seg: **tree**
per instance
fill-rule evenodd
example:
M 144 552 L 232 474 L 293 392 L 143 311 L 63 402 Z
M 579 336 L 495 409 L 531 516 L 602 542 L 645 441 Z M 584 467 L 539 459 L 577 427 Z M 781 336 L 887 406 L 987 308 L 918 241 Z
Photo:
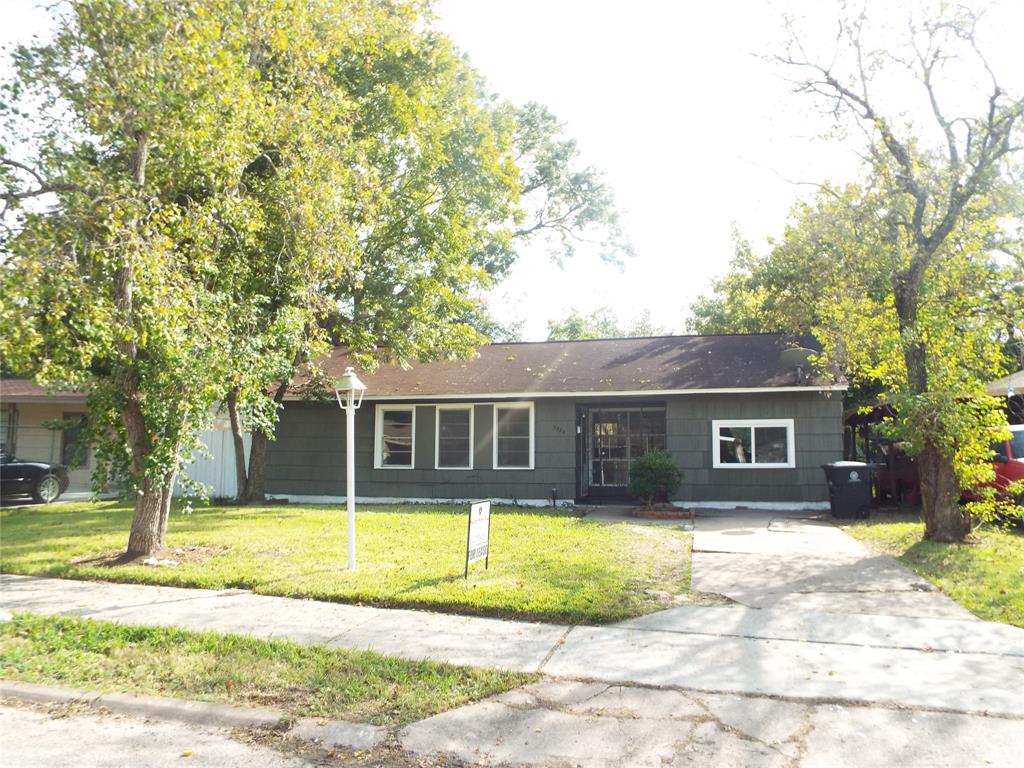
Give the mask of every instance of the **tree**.
M 548 325 L 548 340 L 576 340 L 606 338 L 635 337 L 663 335 L 668 331 L 653 324 L 649 310 L 644 310 L 629 325 L 623 325 L 614 311 L 609 307 L 600 307 L 588 314 L 583 314 L 575 309 L 571 310 L 568 316 L 561 320 L 549 320 Z
M 863 238 L 874 214 L 874 200 L 864 199 L 859 184 L 838 190 L 824 183 L 812 200 L 795 203 L 781 239 L 768 241 L 768 253 L 760 257 L 738 230 L 734 231 L 735 255 L 726 274 L 714 282 L 711 294 L 700 296 L 691 306 L 687 326 L 691 332 L 702 334 L 729 333 L 783 333 L 796 335 L 809 333 L 822 322 L 820 309 L 837 285 L 851 283 L 850 269 L 856 271 L 856 283 L 876 291 L 884 278 L 872 281 L 879 273 L 873 261 L 854 262 L 846 257 L 849 244 Z
M 581 167 L 576 143 L 564 136 L 564 127 L 545 109 L 533 103 L 519 109 L 488 94 L 482 80 L 450 44 L 423 19 L 415 23 L 390 25 L 386 44 L 337 58 L 337 80 L 358 111 L 353 114 L 352 141 L 346 148 L 362 182 L 345 214 L 355 238 L 356 267 L 319 284 L 324 296 L 323 311 L 315 324 L 306 327 L 314 344 L 295 344 L 283 368 L 264 367 L 262 384 L 252 383 L 228 402 L 236 444 L 236 471 L 243 502 L 264 499 L 265 456 L 278 410 L 300 369 L 309 381 L 297 395 L 316 399 L 331 389 L 316 365 L 316 354 L 328 343 L 345 347 L 353 360 L 368 369 L 380 363 L 467 356 L 488 338 L 516 336 L 517 328 L 501 329 L 482 309 L 484 293 L 507 273 L 524 245 L 542 238 L 558 253 L 571 253 L 576 242 L 596 237 L 607 260 L 629 254 L 629 247 L 619 227 L 611 193 L 595 168 Z M 275 312 L 307 299 L 309 292 L 291 291 L 290 299 L 267 306 Z M 247 424 L 253 439 L 247 466 L 242 459 L 242 423 Z
M 557 260 L 573 256 L 578 243 L 597 245 L 603 258 L 613 263 L 633 254 L 632 246 L 621 225 L 612 192 L 600 171 L 592 166 L 581 167 L 577 142 L 565 135 L 565 126 L 543 105 L 533 102 L 514 110 L 516 164 L 520 171 L 520 191 L 522 203 L 515 216 L 517 225 L 511 235 L 516 239 L 546 237 L 551 254 Z
M 943 9 L 937 14 L 910 18 L 906 43 L 893 49 L 874 49 L 865 42 L 870 31 L 865 15 L 842 15 L 839 26 L 840 48 L 831 60 L 809 55 L 796 35 L 779 62 L 800 72 L 798 90 L 818 97 L 839 120 L 850 117 L 865 133 L 878 234 L 886 249 L 878 267 L 887 278 L 887 294 L 880 302 L 871 297 L 841 296 L 826 309 L 824 327 L 829 356 L 887 383 L 899 413 L 899 426 L 912 440 L 920 471 L 926 539 L 960 542 L 970 530 L 970 516 L 958 504 L 961 486 L 972 485 L 986 475 L 989 435 L 1000 424 L 995 400 L 986 397 L 980 384 L 1001 365 L 986 312 L 992 303 L 975 305 L 976 292 L 959 290 L 985 272 L 986 254 L 977 248 L 982 229 L 993 224 L 980 213 L 988 209 L 1011 170 L 1010 160 L 1020 149 L 1024 97 L 1005 91 L 976 43 L 979 18 L 966 8 Z M 880 83 L 909 75 L 925 100 L 938 143 L 931 141 L 931 132 L 902 115 L 883 109 Z M 986 102 L 976 114 L 949 112 L 941 83 L 956 69 L 970 66 L 983 73 L 988 82 Z M 860 354 L 862 340 L 877 353 L 870 362 Z
M 336 15 L 303 1 L 293 8 L 288 28 L 309 28 L 309 35 L 325 39 L 306 71 L 291 67 L 287 58 L 271 54 L 255 60 L 261 80 L 280 85 L 268 94 L 277 118 L 263 139 L 261 153 L 244 169 L 239 192 L 256 214 L 260 224 L 232 240 L 222 253 L 226 271 L 233 275 L 234 302 L 252 311 L 236 314 L 232 342 L 233 362 L 224 403 L 231 422 L 239 501 L 261 501 L 265 496 L 265 456 L 278 411 L 297 368 L 329 348 L 328 320 L 337 314 L 340 286 L 355 284 L 368 269 L 360 230 L 366 230 L 379 212 L 367 209 L 367 201 L 396 195 L 382 181 L 374 152 L 381 137 L 366 126 L 399 88 L 393 62 L 415 58 L 422 41 L 414 29 L 419 7 L 413 4 L 371 4 L 359 34 L 352 34 L 345 26 L 323 29 Z M 253 436 L 247 461 L 244 449 L 243 428 Z M 396 128 L 389 136 L 396 142 L 410 139 Z
M 208 0 L 141 0 L 132 4 L 110 0 L 72 2 L 50 43 L 15 52 L 16 76 L 8 86 L 3 115 L 8 136 L 16 136 L 18 159 L 7 146 L 0 147 L 5 212 L 17 219 L 5 232 L 1 314 L 7 326 L 2 348 L 5 366 L 32 370 L 39 381 L 54 386 L 82 386 L 89 390 L 90 429 L 101 463 L 96 477 L 123 476 L 136 502 L 126 556 L 146 555 L 163 547 L 172 493 L 182 459 L 198 446 L 197 435 L 247 355 L 236 344 L 240 327 L 258 328 L 265 318 L 262 309 L 281 285 L 303 285 L 246 262 L 259 251 L 269 231 L 296 230 L 303 268 L 317 274 L 342 272 L 354 260 L 334 204 L 350 175 L 342 126 L 354 106 L 329 78 L 332 59 L 353 36 L 373 34 L 376 4 Z M 270 349 L 278 358 L 289 337 L 303 333 L 305 317 L 281 315 L 265 336 L 283 341 Z M 263 184 L 252 168 L 269 162 L 287 171 Z M 266 344 L 259 353 L 248 358 L 253 367 L 267 362 Z M 319 144 L 329 125 L 331 145 Z M 41 198 L 40 206 L 23 207 L 31 198 Z

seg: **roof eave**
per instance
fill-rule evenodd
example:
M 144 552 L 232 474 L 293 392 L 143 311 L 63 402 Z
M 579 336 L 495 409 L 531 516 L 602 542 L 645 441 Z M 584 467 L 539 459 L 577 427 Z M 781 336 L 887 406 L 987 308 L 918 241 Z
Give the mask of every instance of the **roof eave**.
M 698 388 L 633 390 L 571 391 L 495 392 L 483 393 L 414 393 L 375 395 L 368 391 L 363 400 L 371 402 L 471 400 L 525 400 L 559 398 L 643 397 L 652 397 L 676 395 L 721 394 L 758 394 L 782 392 L 842 392 L 848 390 L 848 385 L 844 383 L 826 385 L 792 386 L 735 387 L 729 388 Z M 298 401 L 304 399 L 296 396 L 286 396 L 286 400 Z

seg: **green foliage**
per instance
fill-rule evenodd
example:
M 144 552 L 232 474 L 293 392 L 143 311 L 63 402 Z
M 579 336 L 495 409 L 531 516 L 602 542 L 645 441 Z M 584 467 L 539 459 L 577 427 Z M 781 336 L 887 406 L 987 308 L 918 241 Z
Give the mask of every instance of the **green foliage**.
M 848 246 L 861 240 L 877 199 L 862 199 L 858 184 L 836 189 L 825 184 L 812 199 L 795 203 L 781 238 L 767 240 L 768 253 L 760 256 L 738 230 L 734 232 L 735 255 L 725 276 L 714 282 L 712 293 L 698 298 L 690 308 L 688 330 L 699 334 L 774 333 L 806 334 L 821 324 L 820 307 L 837 285 L 850 282 L 849 270 L 856 272 L 855 280 L 876 294 L 886 290 L 885 276 L 873 259 L 863 261 L 850 257 Z
M 836 118 L 838 130 L 854 122 L 868 139 L 864 147 L 868 174 L 848 219 L 858 225 L 855 237 L 845 238 L 839 290 L 829 290 L 816 308 L 827 359 L 852 371 L 854 377 L 883 386 L 899 414 L 894 426 L 918 457 L 927 538 L 944 541 L 961 540 L 970 531 L 971 519 L 958 505 L 960 490 L 992 476 L 990 442 L 1006 424 L 998 400 L 986 396 L 982 385 L 1005 371 L 1007 346 L 998 342 L 1000 333 L 1019 333 L 1020 306 L 1005 289 L 1004 261 L 991 248 L 1008 232 L 1020 232 L 1019 158 L 1024 127 L 1024 95 L 1002 86 L 978 45 L 984 18 L 966 6 L 938 6 L 902 10 L 907 31 L 903 40 L 878 48 L 869 43 L 881 25 L 861 12 L 840 5 L 836 54 L 820 62 L 808 57 L 807 48 L 795 34 L 778 61 L 801 72 L 802 91 L 821 98 L 823 108 Z M 886 109 L 877 98 L 882 79 L 929 104 L 928 125 L 911 115 Z M 962 81 L 984 90 L 975 112 L 953 112 L 945 101 L 945 83 Z M 1010 267 L 1010 284 L 1020 286 L 1020 260 Z M 873 265 L 867 279 L 860 275 L 864 261 Z
M 616 263 L 622 258 L 633 255 L 633 249 L 620 224 L 612 193 L 595 167 L 579 167 L 579 152 L 575 141 L 565 136 L 565 128 L 549 110 L 536 102 L 514 110 L 514 139 L 520 171 L 521 206 L 516 218 L 519 225 L 512 234 L 517 238 L 547 237 L 549 250 L 556 259 L 572 257 L 579 242 L 596 245 L 605 261 Z
M 894 285 L 911 257 L 912 246 L 901 238 L 894 247 L 890 222 L 894 204 L 907 204 L 882 178 L 870 177 L 861 185 L 850 185 L 840 191 L 825 187 L 810 200 L 796 205 L 784 234 L 763 258 L 755 256 L 741 241 L 732 272 L 716 285 L 722 292 L 695 305 L 691 328 L 700 332 L 814 332 L 826 350 L 819 363 L 839 367 L 857 390 L 871 394 L 871 404 L 890 404 L 898 415 L 885 426 L 888 436 L 908 442 L 913 455 L 933 439 L 954 462 L 960 487 L 968 488 L 991 479 L 990 445 L 1005 424 L 1000 401 L 984 394 L 984 385 L 1016 363 L 1007 353 L 1024 317 L 1024 303 L 1013 287 L 1024 283 L 1023 261 L 1005 258 L 1004 253 L 1020 253 L 1021 241 L 1014 237 L 1016 219 L 1008 192 L 977 199 L 922 276 L 917 322 L 913 331 L 902 327 L 895 308 Z M 915 339 L 927 339 L 929 392 L 917 392 L 908 375 L 905 352 Z M 987 501 L 975 504 L 976 512 L 986 514 L 995 508 Z
M 335 506 L 196 507 L 191 515 L 171 515 L 167 547 L 206 547 L 214 556 L 204 560 L 186 560 L 174 568 L 155 568 L 136 564 L 112 567 L 88 559 L 100 554 L 116 554 L 132 509 L 119 503 L 71 503 L 59 505 L 0 510 L 6 573 L 208 588 L 242 587 L 258 593 L 395 607 L 422 608 L 444 612 L 572 623 L 604 623 L 661 610 L 688 596 L 690 575 L 690 535 L 676 527 L 660 527 L 641 536 L 634 525 L 589 520 L 561 511 L 494 507 L 491 524 L 491 552 L 488 570 L 476 566 L 464 580 L 467 508 L 455 505 L 367 506 L 357 510 L 358 571 L 345 568 L 346 532 Z
M 495 329 L 480 310 L 484 292 L 511 267 L 518 245 L 556 232 L 566 251 L 575 236 L 602 235 L 608 257 L 627 251 L 607 188 L 594 168 L 581 168 L 577 149 L 551 114 L 535 104 L 518 109 L 491 96 L 477 73 L 434 26 L 426 4 L 361 0 L 139 0 L 76 0 L 59 20 L 54 40 L 15 51 L 16 75 L 0 100 L 0 116 L 8 138 L 0 139 L 0 182 L 7 227 L 3 232 L 0 368 L 33 373 L 42 384 L 88 388 L 100 482 L 122 475 L 131 489 L 165 488 L 219 401 L 232 392 L 250 430 L 271 431 L 278 407 L 267 393 L 333 344 L 346 345 L 360 363 L 467 355 Z M 7 155 L 17 142 L 21 161 Z
M 893 406 L 897 416 L 887 425 L 890 436 L 909 442 L 911 455 L 919 454 L 929 444 L 951 460 L 959 487 L 968 488 L 992 479 L 990 446 L 1007 423 L 999 399 L 984 394 L 985 383 L 1003 374 L 1010 364 L 1004 340 L 1022 316 L 1023 305 L 1012 301 L 1004 286 L 1020 278 L 1016 266 L 1003 263 L 992 251 L 997 237 L 1001 238 L 1008 216 L 979 198 L 943 244 L 921 278 L 915 323 L 911 328 L 898 317 L 894 287 L 912 258 L 913 246 L 900 236 L 894 241 L 890 220 L 894 205 L 909 204 L 881 179 L 844 203 L 847 213 L 828 202 L 831 213 L 857 223 L 856 234 L 839 241 L 835 253 L 837 268 L 831 287 L 818 297 L 816 334 L 826 349 L 825 358 L 842 367 L 853 382 L 880 390 L 878 401 Z M 927 348 L 924 364 L 927 387 L 923 392 L 907 368 L 907 352 L 922 341 Z
M 633 461 L 630 466 L 628 488 L 630 495 L 643 501 L 649 509 L 655 501 L 666 500 L 677 490 L 683 479 L 683 474 L 676 464 L 672 454 L 665 450 L 656 450 L 643 455 Z
M 432 32 L 419 42 L 413 54 L 393 55 L 391 47 L 373 67 L 362 63 L 345 80 L 357 86 L 356 100 L 374 100 L 356 127 L 378 186 L 363 197 L 360 217 L 360 268 L 352 281 L 336 285 L 330 338 L 352 350 L 363 365 L 371 366 L 382 359 L 397 361 L 465 356 L 489 338 L 514 338 L 516 330 L 496 327 L 481 307 L 484 292 L 509 271 L 523 245 L 541 240 L 562 257 L 573 254 L 576 242 L 596 236 L 604 256 L 611 261 L 632 252 L 619 226 L 611 193 L 594 168 L 581 168 L 576 143 L 564 136 L 564 128 L 546 109 L 534 103 L 518 109 L 487 94 L 484 83 L 443 37 Z
M 279 709 L 294 717 L 318 717 L 388 725 L 402 725 L 500 693 L 531 681 L 532 675 L 470 668 L 429 661 L 410 661 L 370 652 L 299 644 L 292 641 L 160 627 L 125 626 L 103 621 L 18 614 L 0 625 L 0 673 L 6 679 L 82 688 L 93 691 L 129 692 Z
M 161 484 L 195 442 L 195 431 L 205 423 L 228 371 L 231 316 L 237 310 L 224 286 L 218 252 L 227 232 L 250 227 L 251 214 L 235 193 L 241 171 L 258 152 L 260 136 L 268 121 L 264 88 L 252 77 L 247 22 L 236 2 L 143 2 L 129 4 L 101 0 L 73 3 L 50 43 L 16 50 L 16 79 L 8 89 L 39 111 L 14 134 L 37 161 L 35 173 L 54 196 L 53 205 L 18 209 L 19 225 L 5 232 L 0 315 L 8 331 L 0 348 L 5 367 L 33 371 L 41 383 L 89 389 L 92 441 L 99 443 L 100 481 L 110 474 L 126 475 L 131 489 Z M 129 409 L 142 432 L 133 436 L 124 415 Z M 4 192 L 8 206 L 20 202 L 16 191 Z M 13 121 L 13 109 L 6 109 L 5 122 Z M 8 173 L 8 186 L 20 180 Z
M 795 207 L 784 237 L 759 258 L 741 241 L 731 272 L 716 285 L 719 295 L 696 302 L 690 327 L 702 331 L 814 331 L 826 350 L 819 362 L 842 369 L 860 393 L 879 393 L 872 404 L 891 404 L 897 415 L 888 426 L 889 435 L 905 441 L 918 458 L 928 536 L 944 540 L 960 539 L 970 529 L 970 518 L 957 507 L 960 491 L 992 478 L 990 443 L 1001 435 L 1007 421 L 999 400 L 985 395 L 984 384 L 1019 366 L 1024 314 L 1020 169 L 1017 163 L 1024 120 L 1024 97 L 1000 86 L 984 60 L 975 36 L 982 19 L 963 6 L 907 12 L 908 38 L 879 50 L 868 45 L 873 20 L 840 6 L 837 54 L 827 65 L 807 58 L 807 47 L 796 36 L 778 61 L 801 72 L 802 91 L 822 97 L 823 107 L 840 121 L 839 130 L 854 122 L 869 136 L 862 182 L 838 190 L 825 184 L 813 199 Z M 942 103 L 946 78 L 970 77 L 983 70 L 987 98 L 978 114 L 954 114 Z M 930 106 L 930 127 L 901 113 L 884 114 L 875 98 L 881 81 L 903 84 Z M 991 498 L 973 504 L 973 512 L 991 515 L 996 511 Z
M 628 325 L 623 325 L 611 307 L 600 307 L 588 314 L 583 314 L 574 309 L 563 320 L 548 320 L 548 340 L 576 340 L 610 338 L 654 336 L 667 334 L 667 330 L 654 325 L 649 311 L 645 310 Z

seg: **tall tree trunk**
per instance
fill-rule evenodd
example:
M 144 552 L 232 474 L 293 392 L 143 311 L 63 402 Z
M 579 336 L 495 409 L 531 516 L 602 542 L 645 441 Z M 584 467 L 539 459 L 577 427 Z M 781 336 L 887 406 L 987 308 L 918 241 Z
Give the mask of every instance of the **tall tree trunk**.
M 245 493 L 245 501 L 248 503 L 265 501 L 266 497 L 266 455 L 270 436 L 260 430 L 256 430 L 251 435 L 248 478 Z
M 251 440 L 248 473 L 248 480 L 243 498 L 246 503 L 266 501 L 266 459 L 270 435 L 262 430 L 254 430 L 251 435 Z M 290 382 L 282 381 L 275 391 L 273 398 L 274 402 L 279 405 L 282 403 Z
M 138 348 L 136 342 L 126 334 L 117 343 L 118 349 L 125 359 L 122 364 L 124 368 L 118 378 L 121 398 L 121 415 L 131 456 L 131 474 L 137 490 L 134 513 L 126 553 L 128 557 L 147 556 L 163 546 L 164 527 L 161 522 L 164 507 L 162 489 L 148 474 L 147 465 L 152 446 L 149 433 L 141 405 L 139 376 L 136 367 Z M 127 330 L 134 327 L 133 307 L 134 272 L 130 254 L 126 256 L 125 263 L 117 267 L 114 274 L 113 299 L 121 322 Z M 136 130 L 131 134 L 135 143 L 130 164 L 133 181 L 141 194 L 145 184 L 146 165 L 148 156 L 148 137 L 144 131 Z
M 931 443 L 927 443 L 917 458 L 922 496 L 922 504 L 925 520 L 925 539 L 943 542 L 961 542 L 970 533 L 971 527 L 970 515 L 959 505 L 960 491 L 952 461 L 944 454 L 940 448 Z
M 236 500 L 240 503 L 248 502 L 249 477 L 247 471 L 245 454 L 244 439 L 241 421 L 238 413 L 237 390 L 228 391 L 227 402 L 234 452 L 234 457 L 236 476 Z
M 163 509 L 163 491 L 152 479 L 144 479 L 140 485 L 135 504 L 135 509 L 126 554 L 130 558 L 149 556 L 164 546 L 164 530 L 161 524 Z
M 131 455 L 131 474 L 136 486 L 135 506 L 126 554 L 129 557 L 147 556 L 163 546 L 163 533 L 161 525 L 163 504 L 160 484 L 147 474 L 147 464 L 151 449 L 150 438 L 139 398 L 137 374 L 133 370 L 129 370 L 120 378 L 122 401 L 121 414 Z
M 925 539 L 950 542 L 962 541 L 971 530 L 970 516 L 959 506 L 960 488 L 951 457 L 927 437 L 917 458 L 917 465 L 921 492 L 922 512 L 925 522 Z M 894 275 L 893 291 L 903 342 L 903 353 L 909 388 L 916 395 L 927 395 L 929 390 L 928 361 L 928 345 L 916 333 L 921 277 L 935 250 L 922 247 L 915 256 L 908 270 Z

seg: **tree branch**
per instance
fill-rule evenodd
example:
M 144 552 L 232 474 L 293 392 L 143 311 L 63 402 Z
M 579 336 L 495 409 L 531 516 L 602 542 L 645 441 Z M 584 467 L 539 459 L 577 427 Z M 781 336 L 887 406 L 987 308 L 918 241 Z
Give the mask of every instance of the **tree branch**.
M 77 188 L 70 184 L 48 180 L 36 170 L 27 165 L 7 157 L 0 157 L 0 164 L 29 174 L 35 181 L 37 185 L 35 188 L 18 191 L 8 191 L 0 192 L 0 199 L 4 200 L 8 205 L 27 199 L 53 193 L 67 191 L 73 191 Z

